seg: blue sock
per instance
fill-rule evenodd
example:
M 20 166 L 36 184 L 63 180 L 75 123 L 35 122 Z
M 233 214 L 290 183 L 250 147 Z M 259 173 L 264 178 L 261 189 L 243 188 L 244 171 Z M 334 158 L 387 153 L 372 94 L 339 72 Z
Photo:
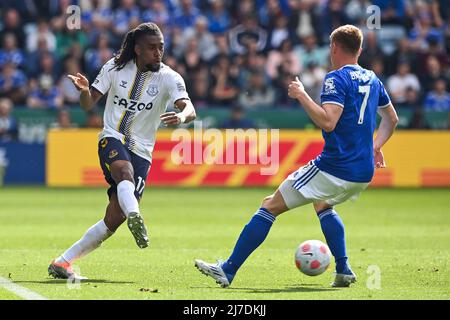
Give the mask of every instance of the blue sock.
M 265 239 L 270 230 L 275 218 L 266 208 L 260 208 L 244 228 L 239 237 L 232 253 L 228 260 L 223 263 L 222 268 L 225 273 L 234 277 L 237 271 L 249 256 Z
M 317 213 L 320 220 L 321 227 L 326 239 L 328 245 L 335 259 L 336 265 L 336 273 L 349 273 L 349 268 L 347 262 L 348 258 L 346 254 L 345 234 L 345 230 L 344 225 L 341 219 L 337 213 L 333 208 L 328 208 Z

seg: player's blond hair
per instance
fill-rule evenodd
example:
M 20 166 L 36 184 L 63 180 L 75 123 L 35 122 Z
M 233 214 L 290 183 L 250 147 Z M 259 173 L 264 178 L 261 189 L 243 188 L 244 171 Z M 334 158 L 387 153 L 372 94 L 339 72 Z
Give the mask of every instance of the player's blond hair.
M 360 29 L 353 25 L 344 25 L 336 29 L 331 33 L 330 38 L 331 43 L 334 43 L 338 45 L 342 48 L 348 53 L 353 55 L 357 55 L 362 46 L 363 39 L 363 35 Z

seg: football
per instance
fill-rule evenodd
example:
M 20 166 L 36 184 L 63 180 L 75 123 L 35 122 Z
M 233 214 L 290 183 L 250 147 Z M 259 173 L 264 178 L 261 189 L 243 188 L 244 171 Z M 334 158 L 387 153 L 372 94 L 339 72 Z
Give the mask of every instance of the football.
M 331 257 L 330 251 L 327 245 L 321 241 L 317 240 L 307 240 L 299 245 L 295 253 L 295 263 L 298 269 L 303 273 L 309 276 L 316 276 L 322 274 L 328 267 L 330 265 Z

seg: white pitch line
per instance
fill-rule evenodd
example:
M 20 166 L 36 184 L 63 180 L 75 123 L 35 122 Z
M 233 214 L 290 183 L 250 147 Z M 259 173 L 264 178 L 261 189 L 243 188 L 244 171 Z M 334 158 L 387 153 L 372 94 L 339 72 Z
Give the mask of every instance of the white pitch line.
M 16 284 L 9 280 L 2 277 L 0 277 L 0 287 L 2 287 L 16 295 L 24 299 L 29 300 L 48 300 L 48 299 L 42 296 L 37 293 L 30 290 L 26 288 Z

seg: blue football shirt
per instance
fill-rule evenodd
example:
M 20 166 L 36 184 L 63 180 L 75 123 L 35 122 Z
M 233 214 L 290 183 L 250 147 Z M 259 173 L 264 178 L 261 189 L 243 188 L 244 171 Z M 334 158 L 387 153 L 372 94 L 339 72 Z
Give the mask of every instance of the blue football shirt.
M 364 69 L 358 65 L 347 65 L 339 69 L 328 73 L 324 80 L 321 96 L 321 105 L 328 103 L 337 104 L 343 108 L 343 112 L 334 130 L 328 133 L 322 130 L 325 145 L 323 151 L 314 161 L 319 169 L 341 179 L 354 182 L 370 182 L 374 173 L 373 142 L 373 136 L 376 125 L 377 109 L 389 106 L 390 99 L 382 83 L 372 71 Z

